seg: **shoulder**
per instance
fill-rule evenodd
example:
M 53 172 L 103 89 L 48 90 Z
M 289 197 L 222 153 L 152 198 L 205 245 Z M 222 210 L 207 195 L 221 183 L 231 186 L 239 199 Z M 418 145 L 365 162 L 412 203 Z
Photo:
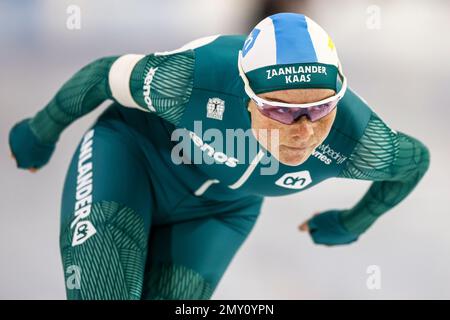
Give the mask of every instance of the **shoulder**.
M 194 61 L 193 75 L 194 81 L 194 88 L 233 94 L 242 91 L 241 88 L 236 88 L 236 83 L 238 79 L 239 75 L 237 64 L 239 50 L 241 49 L 246 39 L 246 35 L 212 35 L 193 40 L 179 48 L 175 50 L 154 53 L 155 57 L 161 59 L 168 59 L 172 60 L 181 54 L 192 53 Z
M 216 37 L 214 40 L 205 45 L 198 47 L 194 50 L 195 59 L 194 82 L 194 87 L 200 89 L 204 89 L 232 94 L 242 91 L 235 86 L 239 83 L 239 74 L 237 62 L 238 60 L 238 54 L 244 44 L 246 36 L 242 35 L 222 35 Z
M 201 53 L 205 51 L 213 52 L 219 49 L 226 50 L 239 50 L 241 49 L 246 38 L 246 35 L 214 35 L 202 37 L 191 41 L 187 43 L 179 48 L 175 50 L 170 51 L 154 52 L 158 56 L 171 55 L 189 50 L 193 50 L 197 53 Z M 226 54 L 226 52 L 214 52 L 220 54 Z
M 358 140 L 363 134 L 365 130 L 373 112 L 368 103 L 352 89 L 348 88 L 344 96 L 338 104 L 336 118 L 334 123 L 332 129 L 350 138 Z
M 353 154 L 357 146 L 367 127 L 373 113 L 368 104 L 358 95 L 352 89 L 348 88 L 344 96 L 338 104 L 336 111 L 336 116 L 330 132 L 325 141 L 324 144 L 329 146 L 334 150 L 348 158 Z
M 195 48 L 196 54 L 206 54 L 210 55 L 215 58 L 225 59 L 234 57 L 233 53 L 237 53 L 242 47 L 245 41 L 246 37 L 245 35 L 218 35 L 214 36 L 203 38 L 196 40 L 192 43 L 198 42 L 196 43 L 202 42 L 210 40 L 202 45 Z

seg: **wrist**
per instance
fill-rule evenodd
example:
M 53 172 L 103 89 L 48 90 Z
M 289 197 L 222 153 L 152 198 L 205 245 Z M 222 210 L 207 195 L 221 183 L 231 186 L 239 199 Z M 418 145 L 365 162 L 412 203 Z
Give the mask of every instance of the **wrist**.
M 340 214 L 341 210 L 334 210 L 336 209 L 323 212 L 315 216 L 310 220 L 308 224 L 310 233 L 313 240 L 316 244 L 337 245 L 348 244 L 353 242 L 358 239 L 359 235 L 348 230 L 344 227 L 340 219 Z
M 40 143 L 46 145 L 54 145 L 58 140 L 61 133 L 64 129 L 65 125 L 57 122 L 54 118 L 53 119 L 45 108 L 37 113 L 34 117 L 29 120 L 29 127 L 33 134 Z
M 361 211 L 357 211 L 353 209 L 348 209 L 339 211 L 339 220 L 342 227 L 350 233 L 357 235 L 361 235 L 374 223 L 377 218 L 369 213 Z

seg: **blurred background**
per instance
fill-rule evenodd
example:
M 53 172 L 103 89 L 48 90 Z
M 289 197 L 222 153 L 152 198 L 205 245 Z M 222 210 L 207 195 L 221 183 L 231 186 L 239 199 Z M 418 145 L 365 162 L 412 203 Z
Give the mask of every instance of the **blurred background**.
M 447 34 L 450 29 L 450 2 L 443 0 L 339 0 L 290 1 L 234 0 L 132 0 L 10 1 L 0 0 L 0 242 L 0 299 L 65 299 L 63 272 L 60 261 L 58 239 L 60 198 L 65 174 L 69 161 L 82 134 L 104 108 L 103 106 L 74 124 L 63 134 L 51 162 L 36 174 L 17 169 L 9 156 L 8 133 L 13 124 L 26 117 L 32 116 L 48 102 L 62 84 L 84 65 L 102 56 L 172 50 L 196 38 L 209 35 L 247 33 L 262 18 L 272 13 L 289 11 L 304 13 L 320 24 L 333 38 L 351 87 L 357 91 L 392 128 L 409 134 L 423 141 L 431 151 L 431 167 L 424 179 L 407 199 L 384 216 L 354 245 L 334 248 L 315 246 L 308 236 L 297 231 L 297 226 L 315 212 L 335 208 L 346 208 L 356 203 L 368 188 L 369 182 L 331 179 L 314 188 L 293 196 L 267 199 L 255 228 L 234 259 L 214 294 L 215 299 L 450 299 L 450 211 L 447 201 L 450 194 L 449 144 L 450 132 L 447 94 L 450 88 L 450 42 Z M 380 269 L 381 287 L 373 290 L 367 286 L 368 268 L 374 265 Z M 79 26 L 67 20 L 78 8 L 81 18 Z

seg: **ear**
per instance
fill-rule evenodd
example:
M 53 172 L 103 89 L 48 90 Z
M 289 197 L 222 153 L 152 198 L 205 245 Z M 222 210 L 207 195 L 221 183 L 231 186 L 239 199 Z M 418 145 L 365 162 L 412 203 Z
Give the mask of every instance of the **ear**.
M 248 112 L 252 113 L 250 112 L 252 112 L 252 108 L 251 107 L 253 102 L 251 101 L 253 100 L 249 100 L 248 105 L 247 103 L 247 108 Z

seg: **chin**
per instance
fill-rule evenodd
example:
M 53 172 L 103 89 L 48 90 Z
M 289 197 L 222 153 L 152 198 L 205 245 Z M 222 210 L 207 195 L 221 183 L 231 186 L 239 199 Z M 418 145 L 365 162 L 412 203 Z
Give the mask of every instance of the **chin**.
M 280 154 L 278 158 L 278 161 L 285 165 L 292 166 L 297 166 L 303 164 L 309 157 L 311 153 L 307 152 L 308 153 L 294 154 L 296 155 L 290 154 Z
M 298 166 L 304 163 L 309 157 L 305 158 L 307 159 L 296 160 L 297 161 L 293 160 L 286 160 L 286 161 L 279 159 L 280 162 L 285 165 L 290 166 Z

